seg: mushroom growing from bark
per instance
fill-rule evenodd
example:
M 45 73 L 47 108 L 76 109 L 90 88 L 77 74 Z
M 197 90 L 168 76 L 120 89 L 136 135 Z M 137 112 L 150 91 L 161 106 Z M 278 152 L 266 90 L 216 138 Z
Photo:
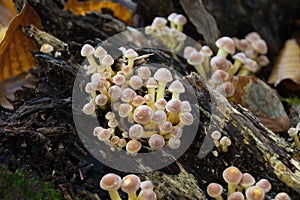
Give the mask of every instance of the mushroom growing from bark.
M 93 55 L 95 50 L 94 47 L 89 44 L 86 44 L 82 47 L 81 52 L 81 56 L 85 57 L 89 60 L 88 61 L 90 64 L 91 65 L 96 68 L 97 66 L 97 64 L 95 60 Z
M 242 174 L 240 170 L 237 167 L 231 166 L 227 168 L 223 171 L 223 178 L 228 184 L 228 196 L 229 196 L 234 192 L 235 192 L 237 185 L 240 181 L 242 178 Z
M 166 68 L 159 68 L 154 75 L 154 79 L 158 81 L 158 87 L 157 91 L 156 100 L 163 98 L 164 98 L 164 94 L 166 85 L 167 83 L 172 81 L 173 79 L 171 72 Z
M 217 200 L 223 200 L 222 195 L 221 197 L 223 188 L 220 184 L 216 183 L 210 183 L 207 187 L 207 192 L 209 196 L 216 199 Z
M 225 36 L 220 38 L 215 42 L 216 45 L 219 49 L 217 53 L 217 56 L 227 57 L 228 54 L 232 54 L 231 55 L 235 53 L 235 45 L 234 41 L 229 37 Z
M 115 174 L 111 173 L 109 173 L 102 177 L 101 181 L 100 182 L 100 186 L 103 190 L 107 190 L 109 193 L 110 198 L 114 200 L 121 200 L 120 196 L 119 195 L 117 190 L 121 187 L 121 183 L 122 183 L 121 177 Z

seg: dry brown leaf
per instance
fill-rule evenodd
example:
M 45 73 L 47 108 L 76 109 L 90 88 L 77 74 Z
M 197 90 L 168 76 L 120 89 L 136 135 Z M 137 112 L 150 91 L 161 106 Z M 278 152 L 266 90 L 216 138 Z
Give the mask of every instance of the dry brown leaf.
M 14 17 L 10 24 L 8 29 L 3 39 L 0 44 L 0 81 L 4 80 L 19 74 L 26 71 L 31 68 L 35 65 L 35 59 L 31 56 L 30 50 L 38 50 L 37 43 L 36 45 L 35 41 L 29 38 L 22 32 L 21 27 L 28 26 L 32 24 L 40 28 L 42 27 L 41 21 L 38 15 L 32 7 L 27 3 L 22 10 L 21 13 Z
M 289 130 L 289 119 L 279 98 L 277 94 L 265 83 L 261 80 L 256 77 L 252 76 L 246 76 L 244 77 L 238 77 L 236 85 L 236 90 L 234 96 L 234 101 L 236 104 L 240 104 L 248 109 L 254 113 L 260 119 L 263 124 L 271 130 L 275 132 L 281 132 Z
M 269 76 L 268 82 L 269 84 L 273 84 L 276 86 L 285 80 L 289 82 L 286 82 L 287 89 L 291 90 L 295 90 L 299 89 L 300 85 L 300 49 L 295 39 L 291 39 L 286 41 L 284 47 L 281 51 L 270 77 Z M 287 83 L 290 82 L 289 84 Z
M 64 5 L 64 10 L 70 10 L 73 14 L 80 15 L 84 15 L 89 12 L 94 11 L 100 12 L 101 14 L 103 9 L 108 9 L 112 11 L 113 12 L 113 16 L 123 21 L 128 25 L 132 25 L 132 19 L 131 14 L 127 8 L 120 4 L 104 0 L 104 1 L 91 0 L 83 2 L 81 2 L 77 0 L 70 0 Z
M 4 37 L 7 30 L 8 25 L 11 20 L 17 13 L 16 9 L 14 5 L 13 0 L 0 0 L 0 11 L 1 9 L 0 16 L 0 42 Z

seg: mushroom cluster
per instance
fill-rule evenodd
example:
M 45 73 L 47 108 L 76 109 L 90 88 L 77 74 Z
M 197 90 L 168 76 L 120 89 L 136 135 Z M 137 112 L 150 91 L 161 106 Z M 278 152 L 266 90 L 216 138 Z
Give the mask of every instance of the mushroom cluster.
M 231 139 L 229 137 L 225 136 L 222 137 L 222 135 L 220 131 L 216 130 L 211 133 L 211 137 L 213 140 L 215 144 L 215 146 L 223 152 L 228 152 L 228 146 L 232 145 L 231 144 Z
M 228 185 L 227 194 L 227 199 L 232 200 L 244 200 L 245 198 L 248 200 L 264 200 L 266 194 L 270 191 L 272 187 L 270 182 L 266 179 L 261 179 L 256 182 L 255 178 L 251 174 L 247 173 L 242 173 L 237 167 L 231 166 L 223 170 L 223 178 Z M 218 200 L 223 200 L 222 193 L 224 188 L 220 184 L 216 183 L 210 183 L 207 187 L 207 192 L 209 196 Z M 284 192 L 281 192 L 276 195 L 275 199 L 279 199 L 283 196 L 283 199 L 290 200 L 290 198 L 288 194 Z
M 288 131 L 289 136 L 292 137 L 295 143 L 295 145 L 296 149 L 300 150 L 300 143 L 298 133 L 299 135 L 300 129 L 300 122 L 295 126 L 297 127 L 291 127 Z
M 89 65 L 85 66 L 86 74 L 90 76 L 90 82 L 86 83 L 85 91 L 90 95 L 90 101 L 83 106 L 83 112 L 88 115 L 95 116 L 97 111 L 106 112 L 105 118 L 107 120 L 105 124 L 94 128 L 93 135 L 111 147 L 111 150 L 122 149 L 126 149 L 128 154 L 135 155 L 143 148 L 151 151 L 160 149 L 166 146 L 172 149 L 178 149 L 181 144 L 181 138 L 184 126 L 188 126 L 194 123 L 194 118 L 190 103 L 181 98 L 186 89 L 182 81 L 174 79 L 176 76 L 167 68 L 153 68 L 150 63 L 134 67 L 134 61 L 141 57 L 132 49 L 119 48 L 122 52 L 122 58 L 118 59 L 117 63 L 107 52 L 103 47 L 99 46 L 95 49 L 90 45 L 87 44 L 82 47 L 81 55 L 87 57 Z
M 153 39 L 159 44 L 164 44 L 167 48 L 173 52 L 177 52 L 181 50 L 181 49 L 184 45 L 184 41 L 186 40 L 186 36 L 183 32 L 183 27 L 187 22 L 187 21 L 186 17 L 181 14 L 173 13 L 171 13 L 166 19 L 162 17 L 155 17 L 151 25 L 152 26 L 146 26 L 145 31 L 146 34 L 152 36 Z M 167 26 L 168 20 L 170 26 Z
M 253 74 L 259 71 L 264 66 L 268 65 L 269 61 L 266 55 L 268 49 L 265 41 L 261 38 L 259 34 L 255 32 L 251 32 L 243 39 L 239 39 L 234 37 L 232 38 L 225 36 L 218 39 L 215 43 L 218 48 L 218 51 L 216 55 L 212 57 L 213 53 L 211 49 L 207 46 L 202 46 L 200 50 L 190 46 L 185 47 L 184 52 L 184 57 L 190 65 L 193 65 L 198 73 L 208 80 L 209 84 L 225 97 L 232 97 L 235 91 L 234 82 L 236 76 L 245 76 Z
M 122 180 L 120 176 L 113 173 L 109 173 L 105 175 L 104 175 L 100 181 L 100 188 L 109 192 L 109 195 L 112 200 L 121 200 L 121 198 L 118 192 L 119 189 L 121 188 L 122 191 L 128 194 L 128 200 L 155 200 L 157 199 L 156 194 L 153 190 L 153 185 L 151 181 L 141 181 L 139 177 L 133 174 L 130 174 L 122 178 Z M 137 192 L 140 188 L 140 191 L 137 196 Z

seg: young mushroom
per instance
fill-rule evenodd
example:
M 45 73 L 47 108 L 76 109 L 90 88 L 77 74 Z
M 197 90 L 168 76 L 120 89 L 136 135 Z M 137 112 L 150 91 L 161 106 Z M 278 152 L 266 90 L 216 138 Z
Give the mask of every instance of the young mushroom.
M 216 147 L 219 147 L 220 145 L 220 141 L 219 141 L 222 135 L 220 131 L 215 130 L 215 132 L 214 130 L 211 134 L 211 136 L 214 142 Z
M 295 145 L 298 150 L 300 150 L 300 143 L 298 135 L 299 130 L 296 128 L 293 127 L 289 129 L 288 132 L 289 136 L 293 138 L 295 142 Z M 298 128 L 298 125 L 297 126 Z
M 217 53 L 217 56 L 221 56 L 225 58 L 226 58 L 228 54 L 232 54 L 231 55 L 235 53 L 235 45 L 234 41 L 229 37 L 225 36 L 220 38 L 215 42 L 216 45 L 219 49 Z
M 95 49 L 94 54 L 94 56 L 99 59 L 100 65 L 102 64 L 102 60 L 105 55 L 107 55 L 107 52 L 103 47 L 99 46 Z
M 192 52 L 189 56 L 187 60 L 189 64 L 194 66 L 197 72 L 205 78 L 206 78 L 206 72 L 205 72 L 202 64 L 204 60 L 204 59 L 203 55 L 199 52 L 195 51 L 197 52 Z
M 288 194 L 284 192 L 281 192 L 277 194 L 274 198 L 274 200 L 291 200 L 290 196 Z
M 128 194 L 128 200 L 136 200 L 137 197 L 136 192 L 139 189 L 140 185 L 141 182 L 139 177 L 133 174 L 130 174 L 122 178 L 121 185 L 121 189 Z
M 180 95 L 180 94 L 185 92 L 185 89 L 183 85 L 179 80 L 176 80 L 172 82 L 168 88 L 168 89 L 172 94 L 172 99 L 179 99 Z
M 240 170 L 237 167 L 231 166 L 227 168 L 223 171 L 223 178 L 228 184 L 228 196 L 229 196 L 234 192 L 235 192 L 237 185 L 240 181 L 242 178 L 242 174 Z
M 271 190 L 272 186 L 270 182 L 266 179 L 260 179 L 255 185 L 263 189 L 265 194 L 269 192 Z
M 223 152 L 228 152 L 228 146 L 232 145 L 231 144 L 231 142 L 230 138 L 226 137 L 228 136 L 223 136 L 220 140 L 220 144 Z
M 120 196 L 119 195 L 117 190 L 121 187 L 121 183 L 122 183 L 121 177 L 115 174 L 111 173 L 109 173 L 102 177 L 102 178 L 100 182 L 100 186 L 103 190 L 107 190 L 109 193 L 110 198 L 113 200 L 121 200 Z
M 245 193 L 246 195 L 247 200 L 264 200 L 265 196 L 265 194 L 262 188 L 261 188 L 257 186 L 252 186 L 248 188 Z
M 220 184 L 216 183 L 210 183 L 207 187 L 207 192 L 209 196 L 216 199 L 217 200 L 223 200 L 222 195 L 223 188 Z
M 228 73 L 231 75 L 229 76 L 232 76 L 240 69 L 241 65 L 245 64 L 246 62 L 246 55 L 242 52 L 240 52 L 236 54 L 232 57 L 234 59 L 234 63 L 232 68 L 230 69 Z
M 177 13 L 171 13 L 167 18 L 170 23 L 170 28 L 175 28 L 174 18 L 177 16 Z
M 126 145 L 126 149 L 127 153 L 134 155 L 138 153 L 137 152 L 141 149 L 142 145 L 141 142 L 138 141 L 134 139 L 130 140 Z
M 179 14 L 175 16 L 173 20 L 174 24 L 177 26 L 177 30 L 180 32 L 183 32 L 183 27 L 187 22 L 187 21 L 186 17 L 181 14 Z
M 90 63 L 90 65 L 96 68 L 97 66 L 97 64 L 95 60 L 93 55 L 95 50 L 94 47 L 89 44 L 86 44 L 82 47 L 81 52 L 81 56 L 85 57 L 87 58 L 89 63 Z
M 246 191 L 249 187 L 254 185 L 255 183 L 255 179 L 251 174 L 247 173 L 243 173 L 242 178 L 238 186 L 238 190 L 241 192 L 242 192 L 244 188 Z
M 158 87 L 156 96 L 156 100 L 158 100 L 165 97 L 164 96 L 165 88 L 167 83 L 172 81 L 173 79 L 171 72 L 166 68 L 161 68 L 157 70 L 154 75 L 154 79 L 158 81 Z
M 111 73 L 111 75 L 115 75 L 116 73 L 112 70 L 111 65 L 115 64 L 114 63 L 114 60 L 111 55 L 105 55 L 102 60 L 101 62 L 105 67 L 107 71 Z
M 132 49 L 128 49 L 124 54 L 124 57 L 127 58 L 128 62 L 128 63 L 127 65 L 131 68 L 133 68 L 134 62 L 134 57 L 135 59 L 138 55 L 137 52 Z
M 149 138 L 148 143 L 149 145 L 152 150 L 157 150 L 163 148 L 165 145 L 165 141 L 164 137 L 158 134 L 154 134 Z
M 153 111 L 149 106 L 145 105 L 140 105 L 142 106 L 138 106 L 134 111 L 133 121 L 134 120 L 136 122 L 140 124 L 145 125 L 147 124 L 152 120 L 153 116 Z
M 233 192 L 228 198 L 228 200 L 244 200 L 245 198 L 243 194 L 244 193 L 238 192 Z

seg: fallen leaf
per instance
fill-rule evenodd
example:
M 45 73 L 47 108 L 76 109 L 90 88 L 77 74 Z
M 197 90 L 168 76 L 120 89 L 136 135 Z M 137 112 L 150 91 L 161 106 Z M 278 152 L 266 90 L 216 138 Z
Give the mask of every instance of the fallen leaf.
M 236 85 L 236 89 L 234 97 L 234 101 L 236 104 L 240 104 L 248 109 L 256 115 L 266 127 L 275 132 L 283 132 L 288 130 L 290 125 L 288 117 L 280 100 L 278 96 L 269 85 L 264 82 L 258 78 L 253 76 L 247 76 L 243 77 L 238 77 Z
M 36 45 L 35 41 L 29 38 L 22 32 L 21 27 L 30 26 L 28 25 L 33 24 L 41 29 L 42 26 L 41 21 L 38 15 L 35 11 L 30 5 L 26 3 L 20 14 L 14 17 L 9 26 L 3 39 L 0 44 L 0 81 L 1 81 L 22 73 L 33 67 L 36 63 L 33 57 L 30 52 L 30 50 L 38 50 L 37 43 Z
M 127 8 L 120 4 L 109 1 L 104 0 L 104 1 L 91 0 L 82 2 L 83 1 L 74 0 L 70 0 L 64 5 L 64 10 L 70 10 L 73 14 L 78 15 L 84 15 L 89 12 L 94 11 L 101 13 L 106 9 L 112 11 L 113 16 L 123 21 L 128 25 L 132 25 L 132 19 L 131 14 Z
M 282 49 L 276 62 L 272 72 L 268 80 L 269 85 L 270 84 L 274 84 L 276 86 L 283 82 L 286 88 L 291 91 L 295 91 L 300 89 L 300 49 L 295 39 L 290 39 L 285 42 L 284 48 Z
M 11 20 L 17 13 L 16 8 L 15 8 L 13 0 L 0 0 L 0 11 L 1 9 L 0 18 L 0 43 L 3 38 L 7 29 L 7 27 Z

